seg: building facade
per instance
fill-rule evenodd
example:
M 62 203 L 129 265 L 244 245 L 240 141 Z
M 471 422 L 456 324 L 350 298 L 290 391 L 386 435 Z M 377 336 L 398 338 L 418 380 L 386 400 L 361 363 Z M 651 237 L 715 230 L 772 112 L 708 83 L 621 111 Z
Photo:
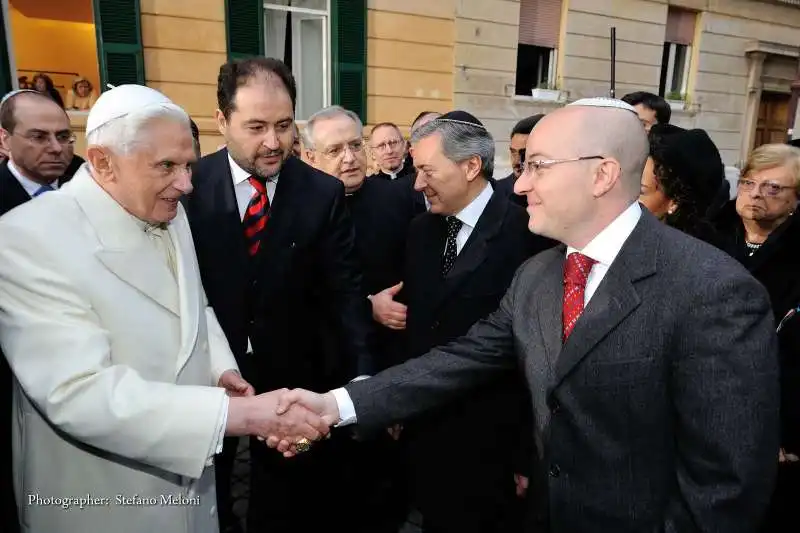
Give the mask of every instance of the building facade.
M 727 164 L 738 164 L 755 144 L 784 140 L 791 125 L 791 84 L 797 78 L 800 43 L 800 0 L 133 0 L 77 0 L 68 4 L 58 0 L 2 0 L 5 38 L 0 49 L 0 83 L 7 89 L 16 85 L 18 77 L 45 71 L 66 92 L 73 77 L 86 76 L 100 90 L 109 83 L 145 83 L 162 91 L 184 107 L 200 125 L 203 152 L 214 151 L 221 142 L 214 118 L 218 67 L 228 58 L 262 54 L 281 58 L 291 66 L 299 86 L 297 113 L 300 122 L 321 107 L 337 102 L 359 113 L 367 126 L 390 120 L 406 130 L 415 116 L 423 110 L 467 109 L 483 120 L 497 140 L 498 172 L 507 171 L 507 140 L 516 120 L 548 111 L 582 97 L 611 94 L 611 29 L 615 30 L 615 96 L 644 89 L 669 98 L 675 124 L 706 129 L 717 144 Z M 70 112 L 81 150 L 86 113 Z

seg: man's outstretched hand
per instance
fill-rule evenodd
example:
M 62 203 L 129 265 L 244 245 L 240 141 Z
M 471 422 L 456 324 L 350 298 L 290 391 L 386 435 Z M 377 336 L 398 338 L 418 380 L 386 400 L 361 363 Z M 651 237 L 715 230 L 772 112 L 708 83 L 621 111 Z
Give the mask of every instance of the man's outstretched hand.
M 311 412 L 320 418 L 329 427 L 338 423 L 340 419 L 338 405 L 332 393 L 319 394 L 303 389 L 295 389 L 288 391 L 283 391 L 278 400 L 276 414 L 280 417 L 286 416 L 298 409 Z M 278 434 L 272 434 L 266 439 L 267 445 L 278 450 L 286 457 L 292 457 L 298 453 L 297 444 L 299 439 L 288 438 Z

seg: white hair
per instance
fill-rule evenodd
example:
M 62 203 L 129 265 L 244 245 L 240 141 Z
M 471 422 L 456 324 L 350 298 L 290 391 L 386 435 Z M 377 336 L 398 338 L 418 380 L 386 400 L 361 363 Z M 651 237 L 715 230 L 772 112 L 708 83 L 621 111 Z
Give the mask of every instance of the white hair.
M 158 119 L 167 119 L 183 123 L 191 132 L 189 116 L 184 110 L 174 105 L 156 105 L 149 105 L 120 117 L 111 120 L 87 134 L 86 141 L 88 145 L 103 146 L 109 148 L 122 155 L 126 155 L 132 152 L 145 141 L 144 135 L 147 125 L 152 121 Z
M 363 123 L 357 114 L 338 105 L 333 105 L 322 109 L 313 114 L 307 121 L 306 125 L 302 133 L 305 148 L 309 149 L 313 149 L 315 145 L 314 138 L 314 127 L 318 121 L 323 120 L 331 119 L 336 117 L 343 116 L 351 119 L 356 125 L 360 134 L 363 132 Z

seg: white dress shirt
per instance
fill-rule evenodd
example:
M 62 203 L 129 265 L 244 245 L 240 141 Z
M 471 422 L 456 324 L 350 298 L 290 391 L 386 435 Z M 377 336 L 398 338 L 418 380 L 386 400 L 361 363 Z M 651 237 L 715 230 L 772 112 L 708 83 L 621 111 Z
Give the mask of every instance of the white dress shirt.
M 621 214 L 597 235 L 580 251 L 568 246 L 567 255 L 577 251 L 597 261 L 590 272 L 585 290 L 584 305 L 588 303 L 624 244 L 636 226 L 642 214 L 638 201 L 632 204 Z M 340 416 L 340 426 L 353 424 L 357 422 L 355 408 L 348 392 L 343 387 L 331 391 L 336 401 Z
M 636 226 L 642 214 L 641 208 L 638 201 L 632 204 L 597 235 L 581 250 L 570 247 L 567 248 L 566 255 L 575 252 L 579 252 L 596 261 L 591 270 L 587 279 L 584 296 L 584 308 L 588 304 L 624 244 Z
M 251 174 L 239 166 L 228 153 L 229 164 L 233 181 L 235 194 L 240 216 L 240 220 L 243 220 L 247 207 L 255 192 L 255 188 L 250 184 L 249 180 Z M 271 206 L 272 205 L 278 180 L 277 175 L 266 180 L 267 195 Z
M 35 194 L 43 185 L 32 180 L 23 175 L 19 169 L 14 164 L 10 159 L 7 163 L 8 168 L 11 173 L 17 180 L 31 198 L 33 198 Z M 59 180 L 54 180 L 49 186 L 56 191 L 59 187 Z
M 463 223 L 456 237 L 456 242 L 457 254 L 460 254 L 492 196 L 493 192 L 492 186 L 487 182 L 484 188 L 473 201 L 454 216 Z

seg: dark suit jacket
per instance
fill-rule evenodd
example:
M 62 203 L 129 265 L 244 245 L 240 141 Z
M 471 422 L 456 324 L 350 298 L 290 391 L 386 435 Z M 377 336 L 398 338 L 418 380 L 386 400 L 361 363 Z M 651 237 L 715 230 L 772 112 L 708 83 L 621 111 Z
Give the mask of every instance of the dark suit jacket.
M 504 178 L 495 181 L 495 191 L 506 196 L 508 198 L 514 203 L 524 208 L 527 208 L 527 200 L 525 196 L 514 194 L 514 186 L 517 179 L 513 172 Z
M 246 377 L 260 393 L 281 387 L 318 386 L 370 372 L 372 368 L 368 339 L 371 328 L 369 309 L 355 252 L 353 225 L 345 204 L 344 188 L 338 180 L 314 169 L 294 157 L 289 158 L 281 171 L 259 255 L 253 260 L 248 259 L 226 149 L 200 159 L 193 176 L 194 191 L 185 201 L 206 294 Z M 254 356 L 244 358 L 249 334 L 253 346 Z
M 8 168 L 8 161 L 4 160 L 0 165 L 0 216 L 31 199 L 26 191 Z M 0 388 L 2 388 L 2 397 L 0 401 L 0 413 L 2 413 L 2 432 L 6 445 L 10 446 L 11 434 L 12 399 L 12 374 L 6 359 L 0 350 Z M 16 503 L 13 494 L 13 486 L 11 456 L 9 453 L 8 458 L 0 487 L 2 494 L 2 508 L 6 511 L 2 514 L 7 517 L 7 527 L 11 528 L 8 533 L 18 532 L 18 524 Z M 58 181 L 60 185 L 67 182 L 74 173 L 74 169 L 70 174 L 69 169 L 66 177 Z
M 561 338 L 564 246 L 542 253 L 522 265 L 497 311 L 471 328 L 465 337 L 370 379 L 346 386 L 355 405 L 359 424 L 383 427 L 460 397 L 476 387 L 521 367 L 533 399 L 538 463 L 532 479 L 533 501 L 542 505 L 539 530 L 560 533 L 586 532 L 752 532 L 757 528 L 770 497 L 777 467 L 778 433 L 778 388 L 777 343 L 768 297 L 762 286 L 731 258 L 715 248 L 665 226 L 645 211 L 562 348 Z M 468 431 L 476 438 L 484 438 L 478 419 Z
M 427 211 L 427 207 L 425 202 L 424 195 L 421 191 L 416 191 L 414 187 L 416 176 L 416 170 L 413 164 L 413 161 L 410 155 L 407 155 L 403 167 L 398 173 L 396 178 L 392 180 L 390 175 L 381 171 L 369 177 L 368 179 L 377 179 L 387 181 L 392 181 L 400 184 L 407 189 L 407 193 L 411 201 L 411 208 L 415 214 L 420 214 Z
M 405 263 L 406 239 L 409 225 L 414 215 L 411 203 L 411 191 L 397 180 L 366 179 L 361 188 L 346 198 L 355 229 L 355 248 L 363 273 L 363 288 L 369 294 L 375 294 L 404 280 L 403 271 Z M 404 351 L 405 341 L 405 332 L 391 330 L 375 322 L 375 361 L 376 369 L 384 369 L 399 361 Z
M 469 394 L 468 399 L 432 412 L 406 425 L 402 436 L 408 444 L 414 496 L 427 524 L 432 521 L 452 531 L 507 531 L 515 498 L 513 476 L 517 471 L 516 456 L 508 452 L 519 442 L 531 439 L 530 401 L 519 376 L 510 375 Z M 516 270 L 529 257 L 555 244 L 528 231 L 528 214 L 495 191 L 448 275 L 442 280 L 441 267 L 447 229 L 445 217 L 429 213 L 418 216 L 412 224 L 409 233 L 405 282 L 405 295 L 408 306 L 407 332 L 409 339 L 408 358 L 417 357 L 466 333 L 472 324 L 495 310 L 510 284 Z M 465 428 L 474 427 L 476 420 L 482 420 L 482 438 L 465 437 Z

